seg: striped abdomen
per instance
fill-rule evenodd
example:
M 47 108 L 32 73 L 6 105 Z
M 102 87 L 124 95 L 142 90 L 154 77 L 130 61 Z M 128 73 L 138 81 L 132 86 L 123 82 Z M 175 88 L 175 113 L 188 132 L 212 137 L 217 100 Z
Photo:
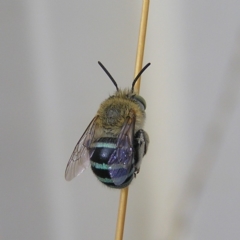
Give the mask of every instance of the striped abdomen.
M 96 142 L 94 142 L 89 150 L 91 152 L 93 152 L 90 159 L 91 161 L 91 167 L 93 172 L 96 176 L 101 182 L 109 187 L 116 188 L 123 188 L 129 185 L 133 179 L 135 168 L 136 167 L 132 166 L 132 170 L 127 175 L 123 173 L 122 176 L 114 177 L 115 176 L 110 177 L 110 169 L 112 165 L 107 163 L 109 160 L 112 154 L 116 148 L 116 143 L 117 139 L 115 138 L 110 138 L 104 137 L 106 138 L 101 138 Z M 121 185 L 117 185 L 113 182 L 118 182 L 122 180 L 116 178 L 120 178 L 126 179 Z

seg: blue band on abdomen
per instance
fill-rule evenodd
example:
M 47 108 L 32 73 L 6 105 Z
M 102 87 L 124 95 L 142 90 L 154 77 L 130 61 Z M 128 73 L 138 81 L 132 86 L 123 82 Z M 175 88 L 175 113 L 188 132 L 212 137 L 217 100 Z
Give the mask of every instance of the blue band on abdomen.
M 120 181 L 122 177 L 121 177 L 119 178 L 114 178 L 114 180 L 113 182 L 113 179 L 109 178 L 102 178 L 98 176 L 97 177 L 101 182 L 106 183 L 114 183 L 115 180 L 116 181 Z M 132 174 L 133 176 L 134 170 L 135 172 L 134 167 L 131 172 L 126 176 L 128 177 L 124 176 L 123 177 L 126 178 L 127 178 L 131 176 Z
M 106 148 L 115 149 L 116 148 L 116 144 L 115 143 L 101 142 L 95 142 L 91 144 L 91 148 Z

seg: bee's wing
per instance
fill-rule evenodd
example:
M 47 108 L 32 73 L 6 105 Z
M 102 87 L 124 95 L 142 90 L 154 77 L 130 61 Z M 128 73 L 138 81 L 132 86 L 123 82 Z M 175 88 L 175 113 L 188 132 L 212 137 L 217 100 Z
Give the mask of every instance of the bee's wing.
M 65 172 L 65 179 L 68 181 L 72 180 L 72 179 L 80 174 L 90 165 L 89 148 L 92 142 L 94 135 L 96 125 L 96 121 L 98 117 L 97 115 L 96 117 L 94 117 L 76 145 L 68 163 Z
M 133 141 L 135 122 L 136 120 L 135 115 L 132 111 L 130 115 L 131 116 L 128 116 L 124 124 L 118 137 L 117 144 L 116 148 L 112 154 L 108 162 L 109 165 L 111 165 L 109 171 L 111 178 L 115 185 L 121 185 L 133 172 L 131 171 L 134 171 L 133 166 L 134 157 L 133 156 Z

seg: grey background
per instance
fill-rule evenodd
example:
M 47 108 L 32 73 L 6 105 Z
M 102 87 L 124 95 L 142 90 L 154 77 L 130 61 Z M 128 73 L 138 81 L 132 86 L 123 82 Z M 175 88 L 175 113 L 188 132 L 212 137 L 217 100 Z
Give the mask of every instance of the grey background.
M 113 93 L 114 87 L 97 63 L 100 59 L 117 81 L 120 87 L 129 87 L 133 77 L 141 7 L 141 1 L 73 1 L 15 1 L 0 1 L 0 189 L 1 193 L 0 208 L 0 239 L 15 239 L 34 240 L 114 239 L 119 197 L 119 191 L 110 190 L 100 184 L 89 170 L 69 183 L 64 180 L 64 173 L 67 162 L 76 143 L 96 112 L 100 102 Z M 151 67 L 142 75 L 141 94 L 147 100 L 147 119 L 145 127 L 150 136 L 151 144 L 142 166 L 140 174 L 130 187 L 124 239 L 163 240 L 188 239 L 195 240 L 218 239 L 240 239 L 240 201 L 239 150 L 240 134 L 239 123 L 240 117 L 239 78 L 240 74 L 239 1 L 197 1 L 181 0 L 164 1 L 151 0 L 144 64 L 151 61 Z

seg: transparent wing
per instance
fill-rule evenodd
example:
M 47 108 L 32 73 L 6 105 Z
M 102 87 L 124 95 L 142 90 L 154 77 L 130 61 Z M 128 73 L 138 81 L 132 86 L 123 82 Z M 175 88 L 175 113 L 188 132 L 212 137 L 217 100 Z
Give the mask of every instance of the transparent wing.
M 121 185 L 132 173 L 134 160 L 133 151 L 133 141 L 135 122 L 136 119 L 133 111 L 131 111 L 125 122 L 121 131 L 118 137 L 116 149 L 115 150 L 112 154 L 108 162 L 111 166 L 109 170 L 110 175 L 115 185 Z
M 96 125 L 96 121 L 98 117 L 99 116 L 95 116 L 92 120 L 80 139 L 76 145 L 68 163 L 65 172 L 65 179 L 68 181 L 72 180 L 72 179 L 80 174 L 90 165 L 89 148 L 92 142 L 94 135 Z

